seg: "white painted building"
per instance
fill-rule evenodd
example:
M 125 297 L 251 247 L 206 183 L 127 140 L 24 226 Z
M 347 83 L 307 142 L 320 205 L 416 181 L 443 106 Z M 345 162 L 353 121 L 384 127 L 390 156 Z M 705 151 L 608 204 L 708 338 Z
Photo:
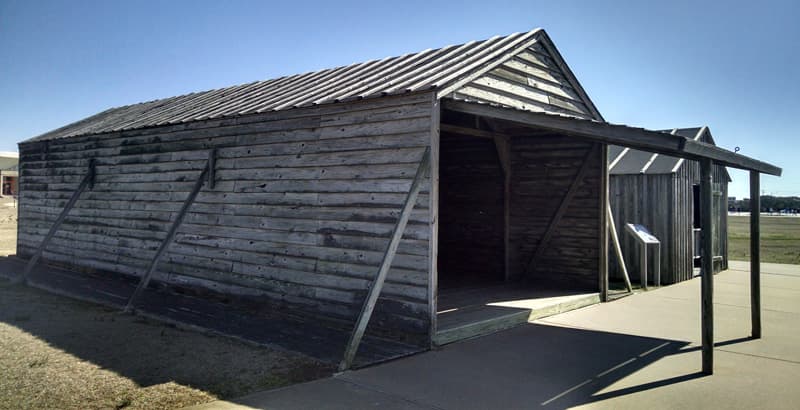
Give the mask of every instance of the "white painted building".
M 19 154 L 16 152 L 0 152 L 0 196 L 5 196 L 16 195 L 18 191 L 18 170 Z

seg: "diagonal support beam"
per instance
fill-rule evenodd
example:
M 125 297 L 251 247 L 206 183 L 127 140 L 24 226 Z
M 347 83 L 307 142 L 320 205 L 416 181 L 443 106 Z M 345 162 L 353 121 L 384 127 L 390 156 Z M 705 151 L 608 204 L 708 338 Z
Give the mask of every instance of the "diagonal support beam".
M 211 167 L 214 162 L 215 150 L 212 150 L 209 155 L 209 159 L 195 183 L 191 191 L 182 206 L 175 220 L 169 230 L 166 237 L 157 250 L 150 264 L 148 269 L 140 281 L 137 287 L 129 298 L 123 312 L 130 313 L 133 311 L 134 302 L 148 285 L 153 274 L 161 258 L 173 241 L 177 231 L 191 206 L 204 184 L 210 181 L 209 175 L 213 174 Z
M 53 224 L 33 256 L 28 262 L 22 276 L 12 282 L 16 284 L 22 283 L 27 284 L 30 273 L 38 262 L 47 246 L 58 230 L 70 211 L 77 201 L 82 192 L 87 188 L 92 189 L 94 185 L 94 181 L 96 174 L 95 165 L 95 161 L 93 158 L 89 160 L 88 171 L 71 197 Z
M 430 146 L 425 151 L 393 232 L 392 236 L 385 252 L 380 268 L 364 302 L 361 312 L 357 320 L 355 328 L 350 337 L 342 360 L 339 366 L 339 371 L 348 370 L 352 364 L 376 304 L 396 252 L 419 193 L 430 168 Z
M 606 202 L 607 210 L 609 229 L 615 253 L 621 268 L 626 288 L 629 293 L 633 292 L 632 285 L 630 281 L 623 255 L 618 235 L 616 229 L 616 224 L 611 209 L 610 202 Z
M 543 254 L 556 228 L 565 214 L 569 204 L 577 191 L 581 183 L 584 179 L 589 167 L 590 162 L 589 160 L 597 151 L 598 144 L 592 144 L 592 146 L 587 152 L 583 159 L 581 167 L 576 175 L 567 192 L 564 196 L 556 212 L 552 218 L 543 236 L 537 245 L 533 254 L 529 260 L 525 271 L 526 275 L 530 275 L 537 261 Z

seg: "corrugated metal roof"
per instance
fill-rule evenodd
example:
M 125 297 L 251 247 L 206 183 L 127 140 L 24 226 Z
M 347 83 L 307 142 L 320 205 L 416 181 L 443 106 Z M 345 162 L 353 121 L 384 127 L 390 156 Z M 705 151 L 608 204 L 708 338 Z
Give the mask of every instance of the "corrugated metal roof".
M 110 132 L 259 113 L 428 90 L 446 88 L 484 69 L 488 69 L 510 57 L 513 51 L 537 42 L 537 33 L 545 34 L 540 28 L 526 33 L 519 33 L 409 54 L 329 69 L 201 92 L 109 109 L 93 116 L 28 140 L 28 142 Z
M 631 149 L 624 149 L 620 147 L 613 146 L 609 148 L 609 172 L 611 175 L 634 174 L 666 174 L 675 172 L 677 168 L 684 160 L 680 158 Z M 708 128 L 682 128 L 671 130 L 662 130 L 662 132 L 673 132 L 677 135 L 684 137 L 688 139 L 700 140 L 703 135 L 702 130 Z

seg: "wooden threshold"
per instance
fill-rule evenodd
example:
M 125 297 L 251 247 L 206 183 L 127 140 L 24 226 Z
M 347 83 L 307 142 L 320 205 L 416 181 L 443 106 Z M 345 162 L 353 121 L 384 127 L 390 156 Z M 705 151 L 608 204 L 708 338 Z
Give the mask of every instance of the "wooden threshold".
M 433 340 L 435 345 L 439 346 L 462 340 L 486 335 L 517 326 L 535 320 L 591 305 L 600 303 L 600 293 L 583 293 L 567 292 L 560 294 L 549 291 L 544 292 L 528 291 L 528 295 L 520 297 L 521 291 L 504 298 L 499 295 L 508 294 L 507 289 L 500 292 L 487 289 L 486 293 L 490 294 L 495 293 L 498 297 L 483 297 L 492 300 L 482 303 L 453 307 L 443 306 L 437 314 L 437 320 L 438 328 Z

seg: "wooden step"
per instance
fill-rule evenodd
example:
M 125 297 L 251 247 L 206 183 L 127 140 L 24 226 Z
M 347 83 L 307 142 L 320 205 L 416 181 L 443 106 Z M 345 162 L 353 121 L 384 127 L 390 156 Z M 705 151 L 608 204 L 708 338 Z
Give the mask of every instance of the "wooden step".
M 536 299 L 520 300 L 482 305 L 469 306 L 455 311 L 443 312 L 439 314 L 438 330 L 433 340 L 435 345 L 439 346 L 458 341 L 490 334 L 517 326 L 535 320 L 576 309 L 595 304 L 601 301 L 598 293 L 592 294 L 573 295 L 556 298 L 550 298 L 545 302 Z

